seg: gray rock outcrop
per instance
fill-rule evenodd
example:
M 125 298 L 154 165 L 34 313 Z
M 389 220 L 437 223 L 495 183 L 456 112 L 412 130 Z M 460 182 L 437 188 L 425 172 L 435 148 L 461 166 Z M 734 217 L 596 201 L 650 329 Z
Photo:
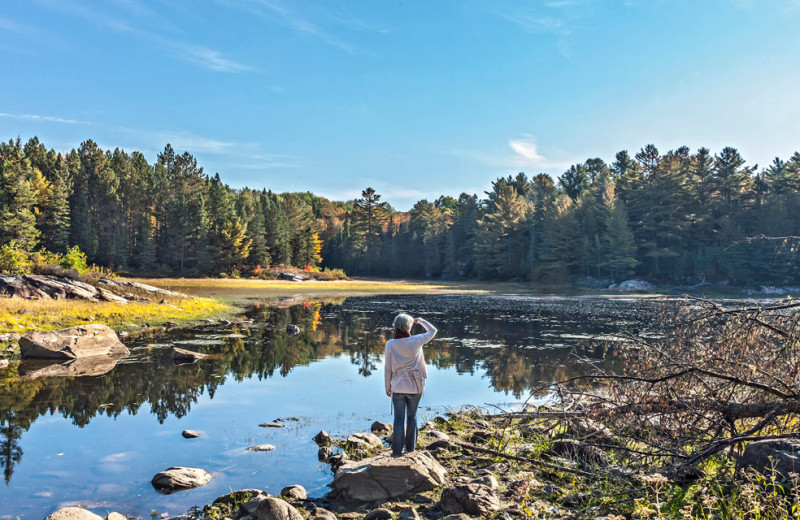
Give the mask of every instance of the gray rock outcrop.
M 209 482 L 213 478 L 211 474 L 199 468 L 179 467 L 171 467 L 164 471 L 157 473 L 153 478 L 151 482 L 154 488 L 160 491 L 168 493 L 201 486 Z
M 45 518 L 45 520 L 103 520 L 102 517 L 85 509 L 78 507 L 66 507 L 56 511 Z
M 50 332 L 36 332 L 25 335 L 19 341 L 21 357 L 28 358 L 66 360 L 99 356 L 114 357 L 125 357 L 131 352 L 121 343 L 114 330 L 103 324 L 88 324 Z
M 615 289 L 626 291 L 650 291 L 656 288 L 652 283 L 642 280 L 632 279 L 621 282 Z
M 339 499 L 348 502 L 358 502 L 363 503 L 387 500 L 430 489 L 443 485 L 446 473 L 446 469 L 427 452 L 415 451 L 400 457 L 395 457 L 385 454 L 359 461 L 344 461 L 338 468 L 331 486 Z
M 753 470 L 765 475 L 772 475 L 773 471 L 786 479 L 791 472 L 800 473 L 800 440 L 794 439 L 776 439 L 751 442 L 747 444 L 743 453 L 737 462 L 737 471 Z
M 485 515 L 497 511 L 501 508 L 498 496 L 488 486 L 473 483 L 471 484 L 458 485 L 443 490 L 441 498 L 441 506 L 443 511 L 447 514 L 453 514 L 464 513 L 472 515 Z

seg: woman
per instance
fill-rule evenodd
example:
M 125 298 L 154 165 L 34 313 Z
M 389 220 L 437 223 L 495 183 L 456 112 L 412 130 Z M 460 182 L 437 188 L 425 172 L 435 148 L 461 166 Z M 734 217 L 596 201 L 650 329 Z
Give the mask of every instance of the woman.
M 392 448 L 392 456 L 401 456 L 404 445 L 407 453 L 415 450 L 417 434 L 416 414 L 418 405 L 422 395 L 427 374 L 422 346 L 435 336 L 437 329 L 424 319 L 412 317 L 405 313 L 397 315 L 393 322 L 394 338 L 386 341 L 384 358 L 385 370 L 385 388 L 387 396 L 391 397 L 394 410 L 394 418 Z M 410 332 L 414 323 L 420 324 L 427 332 L 412 336 Z M 404 422 L 408 423 L 404 429 Z

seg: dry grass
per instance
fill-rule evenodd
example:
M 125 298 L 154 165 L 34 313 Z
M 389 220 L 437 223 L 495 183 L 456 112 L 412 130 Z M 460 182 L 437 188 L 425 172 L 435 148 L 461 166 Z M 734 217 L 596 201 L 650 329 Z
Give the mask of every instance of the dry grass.
M 140 325 L 144 324 L 159 325 L 166 321 L 187 322 L 210 316 L 227 314 L 232 310 L 226 305 L 210 298 L 171 298 L 168 303 L 161 304 L 154 302 L 133 302 L 126 304 L 77 300 L 28 300 L 16 298 L 0 298 L 0 333 L 25 333 L 34 330 L 51 330 L 89 323 L 105 323 L 116 330 L 131 329 L 131 324 Z
M 172 290 L 202 294 L 216 293 L 230 291 L 255 292 L 282 294 L 339 294 L 343 293 L 374 294 L 437 294 L 501 292 L 522 293 L 531 293 L 531 285 L 500 283 L 485 283 L 428 281 L 384 280 L 360 279 L 324 281 L 310 280 L 302 282 L 295 282 L 280 280 L 197 278 L 165 278 L 163 279 L 131 279 L 135 281 L 145 283 Z

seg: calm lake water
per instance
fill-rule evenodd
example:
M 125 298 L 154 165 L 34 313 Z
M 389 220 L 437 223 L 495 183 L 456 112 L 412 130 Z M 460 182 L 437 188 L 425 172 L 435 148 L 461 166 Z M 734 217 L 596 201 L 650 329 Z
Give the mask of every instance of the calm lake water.
M 569 354 L 573 348 L 594 335 L 611 336 L 621 331 L 646 332 L 658 300 L 628 299 L 457 295 L 449 296 L 355 297 L 336 300 L 274 303 L 256 300 L 238 325 L 206 326 L 127 341 L 133 355 L 114 366 L 57 368 L 25 363 L 0 372 L 0 464 L 4 469 L 6 486 L 0 486 L 0 518 L 41 519 L 58 508 L 78 504 L 103 515 L 110 510 L 146 518 L 153 512 L 176 515 L 234 489 L 258 487 L 276 495 L 285 485 L 302 484 L 312 497 L 324 494 L 332 477 L 329 467 L 316 461 L 317 448 L 311 439 L 322 428 L 337 437 L 368 429 L 373 420 L 390 421 L 390 403 L 383 390 L 382 355 L 392 319 L 399 310 L 426 317 L 440 332 L 426 350 L 430 376 L 420 410 L 422 421 L 467 405 L 511 409 L 528 399 L 535 404 L 547 400 L 547 390 L 531 390 L 586 371 L 586 365 Z M 202 467 L 215 476 L 209 485 L 169 495 L 159 494 L 149 484 L 154 474 L 171 466 Z M 194 364 L 174 366 L 169 355 L 171 345 L 215 355 Z M 258 424 L 292 416 L 283 429 L 261 428 Z M 266 442 L 277 446 L 273 452 L 249 452 L 246 447 Z M 81 377 L 43 376 L 56 370 L 71 376 L 77 369 L 94 374 Z M 182 439 L 184 428 L 202 432 L 200 439 Z M 298 324 L 303 331 L 294 337 L 286 334 L 286 324 Z

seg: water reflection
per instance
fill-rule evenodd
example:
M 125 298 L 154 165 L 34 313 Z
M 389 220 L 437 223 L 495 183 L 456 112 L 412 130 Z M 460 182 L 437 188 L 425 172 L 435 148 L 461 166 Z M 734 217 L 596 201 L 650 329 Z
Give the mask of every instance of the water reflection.
M 210 325 L 153 336 L 141 336 L 127 344 L 133 355 L 117 364 L 84 364 L 43 365 L 39 363 L 13 363 L 0 373 L 0 458 L 7 484 L 24 455 L 19 442 L 32 423 L 45 414 L 59 415 L 81 428 L 100 415 L 111 417 L 142 412 L 142 406 L 162 423 L 168 416 L 184 417 L 204 393 L 211 398 L 226 381 L 287 377 L 295 367 L 330 358 L 347 356 L 363 378 L 380 370 L 384 343 L 390 336 L 389 324 L 399 310 L 426 317 L 441 330 L 426 352 L 428 363 L 439 369 L 480 376 L 495 390 L 523 400 L 534 387 L 579 374 L 586 367 L 569 356 L 571 347 L 593 334 L 606 334 L 642 326 L 642 313 L 647 313 L 649 304 L 593 299 L 449 296 L 444 297 L 406 297 L 358 298 L 297 303 L 256 302 L 243 316 L 242 322 L 224 327 Z M 212 356 L 195 364 L 175 366 L 170 357 L 171 345 L 207 353 Z M 292 323 L 303 329 L 298 335 L 289 335 L 285 328 Z

